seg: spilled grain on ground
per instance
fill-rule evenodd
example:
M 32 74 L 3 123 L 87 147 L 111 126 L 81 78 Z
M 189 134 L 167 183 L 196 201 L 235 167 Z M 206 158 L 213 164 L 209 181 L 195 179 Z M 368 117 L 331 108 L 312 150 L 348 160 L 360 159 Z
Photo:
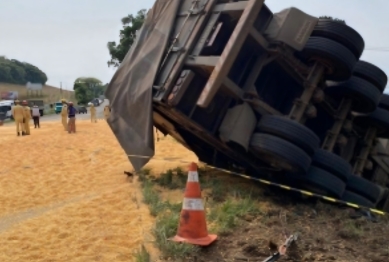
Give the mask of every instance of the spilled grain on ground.
M 15 126 L 0 126 L 1 161 L 0 173 L 0 261 L 128 261 L 132 261 L 132 255 L 141 245 L 152 241 L 150 232 L 154 222 L 147 208 L 143 203 L 139 185 L 135 179 L 132 183 L 122 172 L 132 170 L 126 156 L 106 123 L 102 121 L 96 124 L 81 120 L 77 124 L 77 134 L 67 134 L 59 123 L 43 123 L 40 129 L 31 129 L 32 135 L 24 137 L 15 137 Z M 165 157 L 175 157 L 181 160 L 196 161 L 196 157 L 190 152 L 167 136 L 156 143 L 156 158 Z M 157 172 L 176 167 L 180 163 L 152 160 L 147 166 Z

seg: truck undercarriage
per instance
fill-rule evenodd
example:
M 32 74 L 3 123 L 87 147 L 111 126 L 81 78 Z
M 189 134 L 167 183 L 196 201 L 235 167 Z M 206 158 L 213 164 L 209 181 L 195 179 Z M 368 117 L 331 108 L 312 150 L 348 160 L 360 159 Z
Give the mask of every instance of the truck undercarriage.
M 262 0 L 234 1 L 210 0 L 172 1 L 156 1 L 137 39 L 110 83 L 105 97 L 111 100 L 112 110 L 109 124 L 128 155 L 153 156 L 152 124 L 165 134 L 169 134 L 197 155 L 200 161 L 216 167 L 232 170 L 243 170 L 247 175 L 269 179 L 365 206 L 389 211 L 388 175 L 389 171 L 388 146 L 389 130 L 389 96 L 383 94 L 387 81 L 387 76 L 380 68 L 359 59 L 364 49 L 364 40 L 356 31 L 342 22 L 312 17 L 295 8 L 286 9 L 278 13 L 272 13 Z M 139 168 L 148 161 L 129 157 L 135 168 Z

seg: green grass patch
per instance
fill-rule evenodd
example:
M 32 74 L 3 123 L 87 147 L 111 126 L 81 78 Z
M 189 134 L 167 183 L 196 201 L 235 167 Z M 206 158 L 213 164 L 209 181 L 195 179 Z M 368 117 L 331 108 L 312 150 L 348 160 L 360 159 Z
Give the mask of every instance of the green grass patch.
M 167 170 L 166 172 L 162 173 L 161 173 L 159 177 L 155 179 L 155 181 L 159 186 L 170 189 L 176 189 L 185 187 L 187 178 L 187 176 L 183 170 L 179 167 L 176 168 Z
M 156 217 L 156 223 L 153 232 L 155 239 L 155 244 L 161 252 L 164 258 L 169 258 L 175 261 L 187 261 L 188 257 L 193 255 L 201 249 L 197 246 L 183 243 L 177 243 L 170 240 L 177 233 L 180 217 L 180 212 L 182 207 L 182 203 L 173 204 L 168 201 L 162 201 L 157 188 L 162 187 L 168 189 L 184 188 L 187 180 L 187 174 L 180 168 L 170 169 L 163 173 L 157 178 L 151 175 L 151 169 L 144 169 L 138 173 L 142 186 L 143 200 L 149 207 L 150 214 Z M 223 179 L 199 174 L 202 187 L 211 189 L 211 198 L 207 205 L 210 210 L 207 215 L 207 221 L 209 226 L 210 232 L 216 232 L 221 235 L 229 233 L 241 223 L 243 218 L 250 216 L 254 217 L 261 213 L 256 203 L 253 199 L 250 193 L 254 193 L 252 189 L 243 188 L 238 185 L 230 186 Z M 141 252 L 137 255 L 141 258 Z
M 338 231 L 338 234 L 341 238 L 346 239 L 352 239 L 357 240 L 363 237 L 364 233 L 363 229 L 359 226 L 353 221 L 347 221 L 343 226 L 341 230 Z
M 252 197 L 245 197 L 243 198 L 229 198 L 224 202 L 217 205 L 213 207 L 207 217 L 210 222 L 212 222 L 212 229 L 221 235 L 231 233 L 234 228 L 239 225 L 241 218 L 247 215 L 253 215 L 253 216 L 261 214 L 260 210 L 257 206 L 255 201 L 250 198 Z
M 149 179 L 151 173 L 151 169 L 149 168 L 144 168 L 140 170 L 140 171 L 136 173 L 138 176 L 139 183 L 140 181 L 143 187 L 143 183 L 148 180 L 148 177 Z
M 151 262 L 151 258 L 149 253 L 144 246 L 143 244 L 141 248 L 141 249 L 134 253 L 134 257 L 136 262 Z
M 174 212 L 167 212 L 158 217 L 153 232 L 155 236 L 156 240 L 156 245 L 162 253 L 165 258 L 172 258 L 176 261 L 185 261 L 185 258 L 194 254 L 199 251 L 199 248 L 196 246 L 184 243 L 177 243 L 169 240 L 176 235 L 179 223 L 180 213 Z

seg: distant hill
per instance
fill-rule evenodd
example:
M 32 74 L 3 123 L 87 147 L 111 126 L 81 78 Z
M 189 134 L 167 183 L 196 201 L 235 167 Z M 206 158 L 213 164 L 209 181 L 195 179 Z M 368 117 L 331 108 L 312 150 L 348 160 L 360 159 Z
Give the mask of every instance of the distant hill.
M 62 98 L 76 102 L 75 100 L 75 96 L 74 91 L 66 90 L 62 90 L 62 95 L 59 88 L 53 86 L 45 85 L 43 87 L 42 93 L 43 97 L 37 96 L 32 96 L 28 97 L 27 94 L 27 90 L 26 86 L 6 83 L 0 83 L 0 93 L 2 92 L 9 91 L 7 92 L 13 91 L 17 91 L 19 95 L 19 100 L 26 99 L 43 99 L 45 103 L 45 104 L 49 104 L 54 103 L 58 101 Z

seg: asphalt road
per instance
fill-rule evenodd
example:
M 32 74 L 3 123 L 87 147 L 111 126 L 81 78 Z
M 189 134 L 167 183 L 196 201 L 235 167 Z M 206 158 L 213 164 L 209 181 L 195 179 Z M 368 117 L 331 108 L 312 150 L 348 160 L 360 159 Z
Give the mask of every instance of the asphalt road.
M 47 122 L 58 121 L 59 123 L 61 122 L 61 118 L 60 114 L 53 114 L 51 115 L 45 115 L 42 117 L 40 117 L 40 122 Z M 96 108 L 96 113 L 97 119 L 101 119 L 104 118 L 104 113 L 103 115 L 105 105 L 108 105 L 109 103 L 107 99 L 103 100 L 105 101 L 97 107 Z M 76 117 L 77 120 L 86 120 L 90 119 L 90 112 L 89 107 L 87 107 L 88 113 L 86 114 L 77 114 Z M 8 125 L 14 123 L 10 121 L 6 121 L 5 120 L 4 125 Z

